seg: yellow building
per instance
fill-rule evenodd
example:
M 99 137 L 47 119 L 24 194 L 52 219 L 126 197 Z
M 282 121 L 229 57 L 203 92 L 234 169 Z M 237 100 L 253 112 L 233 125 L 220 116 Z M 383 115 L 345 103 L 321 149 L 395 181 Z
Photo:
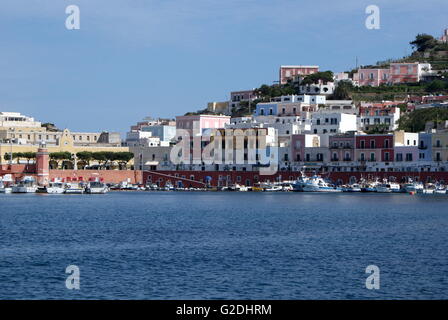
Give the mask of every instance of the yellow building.
M 74 135 L 67 129 L 59 133 L 55 144 L 46 144 L 49 153 L 62 152 L 68 152 L 75 156 L 79 152 L 85 151 L 94 152 L 104 151 L 115 152 L 129 152 L 129 148 L 120 146 L 116 143 L 87 143 L 87 144 L 77 142 L 80 140 L 74 140 Z M 0 162 L 3 164 L 10 162 L 5 159 L 5 154 L 31 152 L 36 152 L 40 145 L 33 143 L 35 144 L 0 143 Z
M 437 132 L 432 134 L 432 151 L 433 161 L 438 161 L 447 162 L 448 160 L 448 132 L 446 131 L 444 132 Z

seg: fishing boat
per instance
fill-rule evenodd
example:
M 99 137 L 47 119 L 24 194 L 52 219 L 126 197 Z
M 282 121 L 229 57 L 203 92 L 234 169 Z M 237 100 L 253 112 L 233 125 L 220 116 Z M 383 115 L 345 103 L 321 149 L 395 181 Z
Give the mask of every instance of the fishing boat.
M 35 193 L 37 189 L 37 186 L 34 178 L 30 176 L 25 176 L 18 184 L 13 186 L 12 189 L 12 193 Z
M 320 177 L 315 175 L 306 181 L 303 186 L 303 192 L 342 192 L 342 189 L 335 187 L 334 185 L 330 184 Z
M 301 173 L 301 176 L 294 182 L 292 184 L 293 191 L 299 192 L 303 192 L 304 191 L 303 189 L 305 185 L 309 180 L 309 179 L 305 174 Z
M 95 179 L 94 181 L 90 181 L 87 185 L 86 189 L 86 193 L 91 194 L 106 194 L 109 190 L 108 186 L 103 183 L 104 182 L 99 181 L 99 179 Z

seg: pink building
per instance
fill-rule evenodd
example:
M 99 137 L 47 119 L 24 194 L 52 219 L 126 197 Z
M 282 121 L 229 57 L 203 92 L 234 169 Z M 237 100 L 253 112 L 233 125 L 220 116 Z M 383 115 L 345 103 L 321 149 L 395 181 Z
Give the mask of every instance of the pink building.
M 416 62 L 414 63 L 391 63 L 390 68 L 390 82 L 394 84 L 398 83 L 402 83 L 419 82 L 423 74 L 427 72 L 431 71 L 431 65 L 426 63 L 427 64 L 421 63 Z
M 281 66 L 279 72 L 279 80 L 280 84 L 286 84 L 288 80 L 298 75 L 300 75 L 304 76 L 319 72 L 319 66 L 293 66 L 287 65 L 289 66 Z
M 388 69 L 359 69 L 357 73 L 354 74 L 354 81 L 358 82 L 359 86 L 379 86 L 379 85 L 388 83 L 390 75 L 390 70 Z
M 225 128 L 225 124 L 230 124 L 230 116 L 218 115 L 191 115 L 187 116 L 176 116 L 176 129 L 182 129 L 186 130 L 191 134 L 195 128 L 196 133 L 202 134 L 203 130 L 208 129 L 220 129 Z
M 441 38 L 440 37 L 440 41 L 444 42 L 448 42 L 448 29 L 445 29 L 443 34 Z

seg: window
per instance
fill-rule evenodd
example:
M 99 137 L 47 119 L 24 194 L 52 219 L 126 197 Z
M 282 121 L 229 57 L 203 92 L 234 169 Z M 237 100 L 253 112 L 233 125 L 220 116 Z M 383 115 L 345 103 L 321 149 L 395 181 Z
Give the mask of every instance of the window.
M 375 148 L 375 140 L 370 140 L 370 148 L 373 148 L 371 149 Z
M 389 148 L 389 139 L 386 139 L 384 142 L 384 148 L 387 148 L 385 149 Z
M 365 161 L 365 154 L 363 153 L 360 154 L 360 159 L 361 161 Z
M 361 140 L 360 143 L 360 147 L 361 149 L 365 148 L 365 140 Z
M 370 156 L 370 161 L 375 161 L 375 153 L 371 153 Z
M 386 161 L 390 161 L 390 153 L 389 152 L 385 152 L 384 156 L 384 160 Z
M 402 153 L 397 153 L 396 156 L 396 161 L 400 162 L 404 160 L 403 159 Z
M 413 161 L 413 158 L 412 153 L 407 153 L 406 156 L 406 161 Z

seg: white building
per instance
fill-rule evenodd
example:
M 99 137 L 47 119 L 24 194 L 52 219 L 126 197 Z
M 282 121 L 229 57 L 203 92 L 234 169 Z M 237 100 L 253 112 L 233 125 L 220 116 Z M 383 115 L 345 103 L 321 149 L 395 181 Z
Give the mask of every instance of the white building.
M 357 131 L 357 116 L 352 114 L 338 113 L 329 112 L 321 111 L 316 112 L 312 113 L 311 118 L 311 133 L 318 134 L 327 134 L 344 133 L 350 131 Z
M 17 112 L 0 112 L 0 127 L 17 127 L 36 128 L 40 128 L 41 126 L 41 122 L 35 121 L 34 118 L 25 116 Z
M 398 107 L 394 107 L 389 110 L 385 109 L 384 110 L 376 109 L 363 109 L 360 113 L 358 119 L 358 130 L 362 131 L 367 130 L 373 126 L 381 125 L 386 126 L 388 131 L 395 131 L 398 127 L 398 121 L 400 118 L 400 110 Z

